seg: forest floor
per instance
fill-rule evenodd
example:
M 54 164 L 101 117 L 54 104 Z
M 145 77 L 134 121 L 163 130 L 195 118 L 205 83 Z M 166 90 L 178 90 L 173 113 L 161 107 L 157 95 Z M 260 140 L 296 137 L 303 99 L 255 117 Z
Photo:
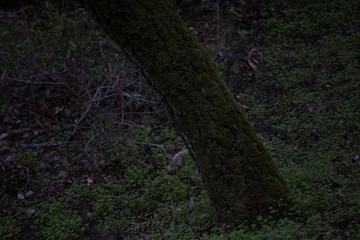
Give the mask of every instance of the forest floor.
M 193 161 L 187 153 L 180 154 L 184 149 L 183 143 L 166 118 L 161 104 L 136 71 L 132 68 L 116 45 L 100 29 L 83 10 L 44 2 L 39 6 L 27 6 L 19 11 L 1 10 L 0 16 L 0 239 L 255 239 L 360 239 L 360 10 L 360 2 L 356 0 L 302 1 L 279 1 L 260 4 L 260 1 L 176 1 L 177 11 L 206 48 L 239 103 L 249 108 L 246 113 L 290 186 L 293 208 L 280 220 L 258 216 L 259 225 L 242 224 L 235 231 L 219 224 Z

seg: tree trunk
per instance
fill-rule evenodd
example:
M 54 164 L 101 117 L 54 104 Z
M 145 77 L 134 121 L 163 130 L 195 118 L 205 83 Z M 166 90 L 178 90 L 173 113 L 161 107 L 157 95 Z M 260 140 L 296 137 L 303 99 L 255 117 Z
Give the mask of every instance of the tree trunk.
M 120 45 L 129 59 L 139 67 L 141 72 L 160 96 L 172 121 L 182 136 L 199 167 L 201 175 L 217 213 L 220 222 L 235 226 L 246 220 L 253 222 L 258 215 L 267 215 L 270 207 L 277 208 L 282 200 L 287 200 L 287 187 L 286 183 L 279 173 L 270 156 L 257 136 L 242 110 L 227 87 L 205 49 L 201 46 L 197 39 L 188 29 L 173 7 L 170 0 L 108 0 L 104 1 L 88 0 L 84 2 L 85 8 L 91 12 L 97 21 L 116 43 Z

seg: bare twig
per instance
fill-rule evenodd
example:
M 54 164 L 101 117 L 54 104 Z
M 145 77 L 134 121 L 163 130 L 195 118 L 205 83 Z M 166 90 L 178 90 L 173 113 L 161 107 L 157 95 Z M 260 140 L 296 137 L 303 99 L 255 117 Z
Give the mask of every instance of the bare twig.
M 142 101 L 148 103 L 154 104 L 158 104 L 161 103 L 157 101 L 153 101 L 137 97 L 134 97 L 133 95 L 126 92 L 122 92 L 123 95 L 130 98 L 140 101 Z
M 76 124 L 73 130 L 68 139 L 69 140 L 73 138 L 78 128 L 80 123 L 81 123 L 88 113 L 92 107 L 93 103 L 98 95 L 101 91 L 100 87 L 99 89 L 98 87 L 97 90 L 92 98 L 92 100 L 91 100 L 89 105 L 85 112 L 82 114 L 79 120 L 76 120 Z
M 23 12 L 23 9 L 20 10 L 12 12 L 13 11 L 10 11 L 7 12 L 7 11 L 0 10 L 0 13 L 6 15 L 15 15 L 19 14 Z
M 139 125 L 130 121 L 123 122 L 119 122 L 115 121 L 117 122 L 113 122 L 118 124 L 120 125 L 124 125 L 128 126 L 142 129 L 146 129 L 147 128 L 141 125 Z
M 227 31 L 226 30 L 220 40 L 220 11 L 219 0 L 217 0 L 216 3 L 215 7 L 216 11 L 217 29 L 217 50 L 213 57 L 213 61 L 215 61 L 221 50 L 222 46 L 224 42 Z
M 59 78 L 58 74 L 62 74 L 66 73 L 69 69 L 67 69 L 61 72 L 57 72 L 53 73 L 46 70 L 43 70 L 43 73 L 35 74 L 27 76 L 25 77 L 27 78 L 17 78 L 13 72 L 13 78 L 7 77 L 1 80 L 7 80 L 17 82 L 23 82 L 29 84 L 51 85 L 60 85 L 64 86 L 70 90 L 76 97 L 81 98 L 69 85 L 64 82 L 62 82 L 60 76 Z M 60 80 L 56 82 L 44 81 L 34 81 L 31 79 L 41 77 L 43 76 L 49 76 L 58 80 Z
M 219 45 L 218 46 L 216 53 L 214 54 L 213 61 L 215 61 L 217 57 L 220 53 L 221 49 L 225 39 L 227 31 L 225 31 L 221 39 L 221 41 Z
M 28 186 L 30 182 L 30 178 L 29 169 L 28 168 L 23 166 L 25 168 L 27 175 L 27 179 L 26 186 Z
M 69 141 L 59 141 L 55 143 L 37 143 L 23 144 L 19 144 L 17 145 L 23 148 L 30 148 L 47 147 L 51 147 L 65 145 L 69 144 Z
M 50 135 L 46 136 L 41 136 L 35 141 L 37 142 L 44 141 L 53 137 L 62 132 L 70 126 L 66 126 L 64 127 L 63 127 L 57 131 Z M 36 121 L 38 124 L 39 125 L 44 129 L 46 128 L 37 120 Z
M 123 192 L 125 192 L 126 188 L 127 190 L 128 185 L 126 186 L 125 186 L 123 190 L 120 192 L 119 193 L 117 199 L 118 203 L 120 201 L 120 197 Z
M 103 133 L 104 132 L 104 128 L 102 125 L 102 130 L 97 134 L 90 139 L 86 144 L 84 150 L 85 153 L 87 153 L 87 150 L 88 146 L 90 143 L 91 142 L 97 137 Z
M 5 69 L 1 76 L 0 80 L 3 80 L 6 75 L 7 71 L 7 69 Z
M 0 162 L 0 164 L 4 172 L 6 172 L 6 170 L 3 164 Z

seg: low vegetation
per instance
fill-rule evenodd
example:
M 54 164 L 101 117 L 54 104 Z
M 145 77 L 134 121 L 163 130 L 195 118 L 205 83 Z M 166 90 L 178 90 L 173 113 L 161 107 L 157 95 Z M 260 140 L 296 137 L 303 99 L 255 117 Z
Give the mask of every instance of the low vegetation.
M 360 3 L 355 0 L 345 1 L 333 0 L 324 2 L 296 1 L 259 4 L 255 0 L 248 3 L 217 2 L 203 1 L 199 4 L 183 1 L 176 1 L 177 10 L 213 57 L 220 71 L 270 152 L 290 186 L 294 206 L 281 220 L 259 216 L 257 225 L 243 224 L 232 230 L 217 221 L 196 167 L 180 138 L 169 123 L 157 98 L 117 48 L 82 9 L 61 6 L 48 2 L 35 6 L 26 6 L 18 12 L 2 11 L 0 15 L 0 118 L 0 239 L 257 239 L 360 239 L 360 46 Z

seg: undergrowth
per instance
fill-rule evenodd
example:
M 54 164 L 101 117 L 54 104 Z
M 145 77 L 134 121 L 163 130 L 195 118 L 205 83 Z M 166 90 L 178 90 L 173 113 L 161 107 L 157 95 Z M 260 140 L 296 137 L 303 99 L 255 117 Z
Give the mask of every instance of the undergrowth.
M 50 2 L 42 3 L 38 6 L 28 6 L 17 12 L 0 12 L 0 87 L 2 92 L 0 115 L 0 239 L 257 239 L 360 239 L 360 142 L 360 93 L 359 2 L 334 0 L 321 2 L 306 1 L 272 2 L 261 5 L 252 0 L 247 3 L 215 3 L 205 0 L 199 5 L 185 1 L 176 1 L 177 10 L 209 51 L 224 78 L 239 102 L 250 109 L 247 114 L 290 186 L 293 203 L 292 208 L 279 220 L 259 216 L 257 226 L 245 223 L 232 230 L 218 223 L 197 169 L 188 152 L 174 160 L 175 155 L 184 150 L 184 144 L 167 120 L 157 97 L 125 59 L 118 48 L 99 28 L 82 9 L 74 7 L 62 8 Z

